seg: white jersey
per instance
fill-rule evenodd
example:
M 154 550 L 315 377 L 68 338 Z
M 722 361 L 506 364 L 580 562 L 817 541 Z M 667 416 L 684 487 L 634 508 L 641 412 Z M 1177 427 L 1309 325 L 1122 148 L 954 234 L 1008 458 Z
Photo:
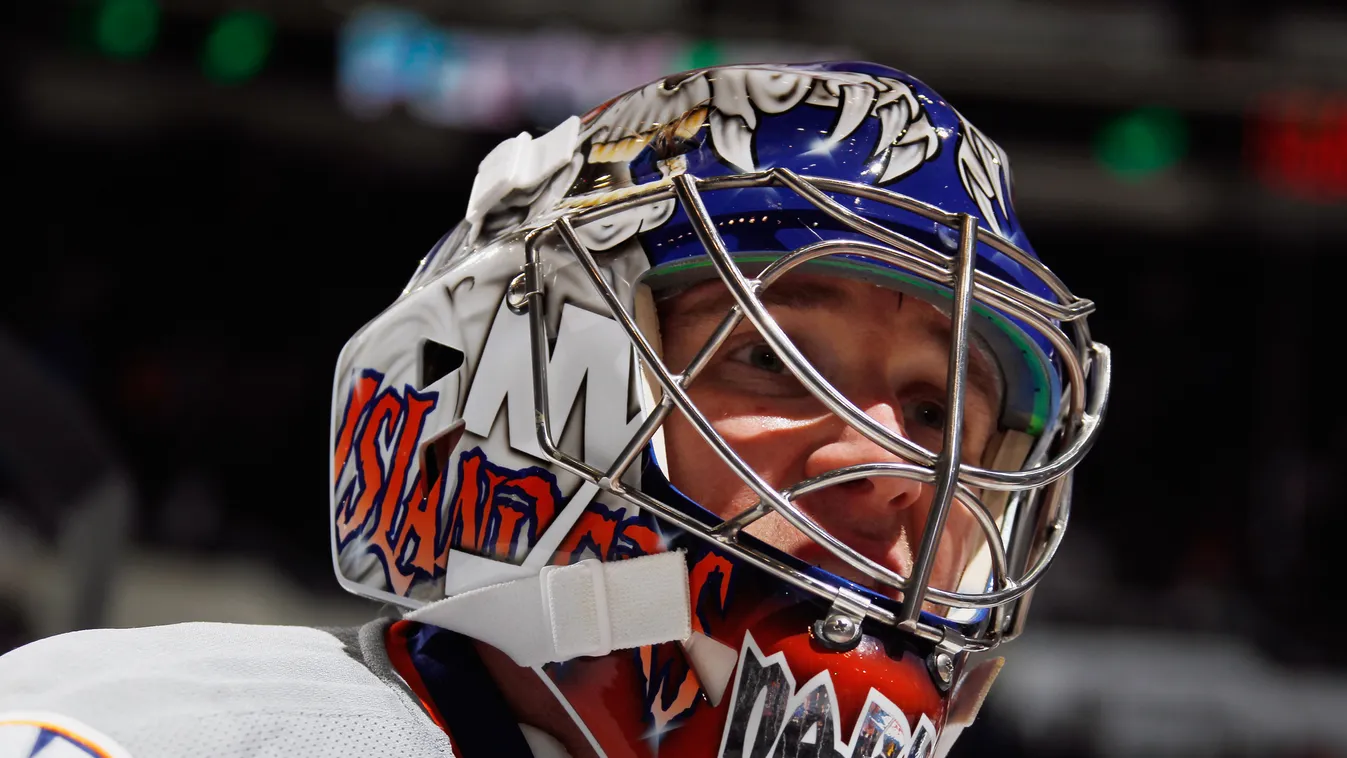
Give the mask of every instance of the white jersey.
M 384 642 L 387 619 L 346 630 L 208 623 L 190 623 L 137 629 L 76 631 L 35 642 L 0 657 L 0 758 L 302 758 L 397 755 L 401 758 L 442 758 L 452 755 L 448 736 L 436 725 L 391 665 Z

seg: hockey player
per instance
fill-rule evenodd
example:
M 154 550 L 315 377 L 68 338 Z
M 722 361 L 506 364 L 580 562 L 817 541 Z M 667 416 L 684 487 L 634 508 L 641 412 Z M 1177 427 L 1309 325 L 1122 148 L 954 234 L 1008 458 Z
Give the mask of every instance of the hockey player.
M 535 138 L 521 133 L 483 159 L 463 220 L 428 253 L 399 299 L 351 338 L 336 365 L 331 434 L 331 539 L 337 580 L 350 591 L 401 609 L 358 630 L 204 624 L 79 632 L 35 643 L 0 658 L 0 756 L 97 755 L 154 758 L 189 755 L 616 756 L 941 755 L 977 711 L 1000 660 L 978 656 L 1021 630 L 1028 596 L 1048 566 L 1066 527 L 1072 472 L 1094 442 L 1106 403 L 1110 356 L 1085 327 L 1092 304 L 1073 295 L 1035 256 L 1014 213 L 1007 156 L 922 81 L 867 62 L 717 67 L 675 75 L 624 94 Z

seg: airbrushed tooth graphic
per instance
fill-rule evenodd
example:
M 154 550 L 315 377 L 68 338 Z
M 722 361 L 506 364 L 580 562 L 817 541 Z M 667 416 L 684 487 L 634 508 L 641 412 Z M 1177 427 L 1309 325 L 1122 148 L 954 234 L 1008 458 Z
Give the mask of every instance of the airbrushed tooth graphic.
M 756 171 L 752 141 L 758 124 L 758 110 L 767 115 L 782 113 L 802 103 L 839 110 L 834 129 L 820 137 L 818 148 L 824 149 L 851 136 L 867 116 L 878 116 L 883 127 L 871 153 L 873 158 L 890 147 L 895 147 L 878 183 L 895 180 L 936 155 L 940 143 L 918 99 L 907 84 L 890 78 L 832 72 L 822 76 L 765 66 L 746 70 L 698 71 L 682 79 L 667 79 L 625 96 L 589 117 L 581 138 L 591 140 L 590 161 L 597 162 L 632 161 L 662 126 L 676 121 L 704 105 L 709 106 L 710 138 L 716 151 L 729 163 L 744 171 Z

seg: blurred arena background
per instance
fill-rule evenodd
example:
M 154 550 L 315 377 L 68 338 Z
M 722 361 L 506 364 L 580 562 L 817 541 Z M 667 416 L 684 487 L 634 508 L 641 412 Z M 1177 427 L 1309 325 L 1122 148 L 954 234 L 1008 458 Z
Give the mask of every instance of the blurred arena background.
M 0 34 L 8 194 L 0 332 L 0 651 L 66 629 L 204 620 L 321 624 L 359 623 L 380 611 L 337 590 L 326 543 L 328 412 L 332 369 L 343 340 L 394 298 L 425 251 L 461 216 L 477 163 L 500 138 L 543 128 L 662 73 L 722 62 L 860 57 L 906 69 L 935 87 L 1008 151 L 1016 173 L 1017 205 L 1038 250 L 1076 292 L 1101 304 L 1093 331 L 1116 352 L 1115 396 L 1102 440 L 1080 475 L 1071 535 L 1036 599 L 1028 635 L 1004 648 L 1009 661 L 982 719 L 954 749 L 959 756 L 1347 756 L 1347 650 L 1339 623 L 1347 432 L 1337 355 L 1347 226 L 1347 7 L 1342 0 L 939 0 L 594 0 L 413 1 L 377 6 L 346 0 L 50 0 L 17 4 Z

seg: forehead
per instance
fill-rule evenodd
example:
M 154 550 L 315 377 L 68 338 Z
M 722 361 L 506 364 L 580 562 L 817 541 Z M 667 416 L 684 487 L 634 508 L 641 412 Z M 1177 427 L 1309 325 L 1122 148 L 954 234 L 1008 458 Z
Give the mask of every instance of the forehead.
M 839 320 L 849 326 L 852 333 L 872 335 L 881 330 L 889 339 L 890 350 L 931 344 L 946 356 L 953 341 L 950 318 L 933 305 L 913 296 L 867 282 L 831 276 L 792 273 L 758 294 L 759 298 L 774 311 L 815 311 L 837 317 L 819 321 L 820 327 L 835 328 Z M 716 279 L 700 283 L 660 299 L 663 338 L 667 341 L 709 335 L 709 330 L 724 317 L 735 301 L 722 281 Z M 990 351 L 980 345 L 974 336 L 969 353 L 968 375 L 971 386 L 991 398 L 1000 398 L 1002 384 Z
M 759 293 L 759 298 L 770 307 L 844 312 L 857 309 L 861 302 L 888 301 L 884 312 L 875 314 L 875 321 L 888 320 L 901 304 L 902 296 L 897 292 L 861 282 L 836 278 L 803 274 L 787 276 Z M 671 296 L 661 298 L 663 312 L 678 320 L 722 317 L 734 303 L 733 297 L 722 281 L 714 279 L 694 285 Z

